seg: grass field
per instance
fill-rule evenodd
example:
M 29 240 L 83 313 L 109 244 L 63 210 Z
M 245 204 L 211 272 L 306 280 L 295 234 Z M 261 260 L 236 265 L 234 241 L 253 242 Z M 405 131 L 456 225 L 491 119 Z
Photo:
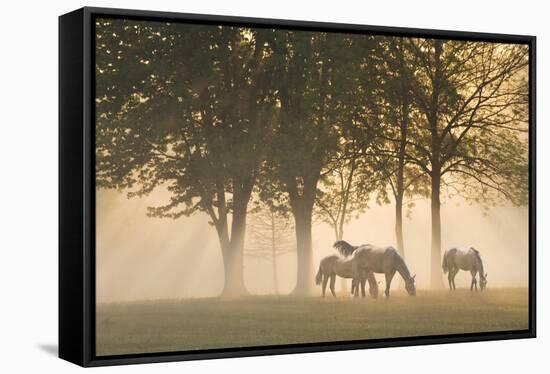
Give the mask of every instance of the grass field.
M 253 296 L 235 299 L 215 299 L 172 300 L 103 304 L 97 306 L 97 355 L 156 352 L 216 348 L 318 342 L 476 332 L 519 330 L 528 328 L 528 289 L 490 289 L 483 293 L 471 293 L 467 290 L 447 291 L 418 291 L 417 297 L 410 297 L 399 291 L 393 292 L 391 299 L 387 300 L 382 297 L 378 299 L 353 300 L 343 296 L 336 300 L 327 298 L 324 302 L 320 297 L 300 298 L 289 296 Z

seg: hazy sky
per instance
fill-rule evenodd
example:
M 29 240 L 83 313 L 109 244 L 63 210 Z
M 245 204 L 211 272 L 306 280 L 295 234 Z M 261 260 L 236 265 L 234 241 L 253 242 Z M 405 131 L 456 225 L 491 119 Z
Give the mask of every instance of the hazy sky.
M 127 199 L 125 193 L 101 190 L 97 194 L 97 241 L 96 256 L 97 301 L 102 302 L 216 296 L 221 292 L 223 284 L 223 267 L 217 236 L 214 228 L 208 224 L 208 219 L 205 213 L 173 220 L 146 217 L 146 207 L 166 201 L 166 192 L 158 191 L 145 198 Z M 481 207 L 473 206 L 455 198 L 442 205 L 442 238 L 443 250 L 453 246 L 472 246 L 480 250 L 488 277 L 488 287 L 517 286 L 526 287 L 528 283 L 528 208 L 495 207 L 485 216 Z M 429 201 L 417 201 L 411 216 L 403 221 L 407 263 L 412 273 L 416 273 L 418 288 L 429 286 L 430 217 Z M 380 245 L 395 245 L 393 205 L 378 206 L 373 203 L 371 209 L 346 226 L 344 239 L 355 245 L 369 243 Z M 269 293 L 272 289 L 271 265 L 265 261 L 245 258 L 245 285 L 251 293 Z M 318 260 L 333 253 L 334 231 L 320 222 L 313 227 L 314 266 L 317 271 Z M 294 287 L 296 266 L 295 253 L 279 256 L 279 288 L 282 293 L 291 291 Z M 461 271 L 456 279 L 457 287 L 469 286 L 470 275 Z M 383 274 L 376 277 L 383 282 Z

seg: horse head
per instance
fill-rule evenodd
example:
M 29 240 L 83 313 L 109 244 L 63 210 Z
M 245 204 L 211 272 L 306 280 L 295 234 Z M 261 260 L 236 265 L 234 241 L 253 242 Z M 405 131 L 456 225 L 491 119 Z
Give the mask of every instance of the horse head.
M 482 291 L 486 288 L 487 280 L 487 273 L 483 274 L 480 273 L 480 290 Z
M 416 292 L 415 281 L 416 274 L 406 280 L 405 285 L 406 290 L 410 296 L 416 296 Z

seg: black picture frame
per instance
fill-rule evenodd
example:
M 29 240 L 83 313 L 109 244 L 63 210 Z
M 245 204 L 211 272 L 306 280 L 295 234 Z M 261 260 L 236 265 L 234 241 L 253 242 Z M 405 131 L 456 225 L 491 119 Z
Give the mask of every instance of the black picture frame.
M 117 9 L 85 7 L 59 17 L 59 357 L 81 366 L 96 366 L 266 355 L 435 344 L 528 338 L 536 338 L 536 95 L 536 37 L 530 36 L 434 30 L 268 19 Z M 258 27 L 267 27 L 304 30 L 452 39 L 525 44 L 529 46 L 529 104 L 529 262 L 529 326 L 528 330 L 412 337 L 340 342 L 335 342 L 240 348 L 198 350 L 183 352 L 132 354 L 96 357 L 95 352 L 95 234 L 94 135 L 94 21 L 95 17 L 102 17 Z

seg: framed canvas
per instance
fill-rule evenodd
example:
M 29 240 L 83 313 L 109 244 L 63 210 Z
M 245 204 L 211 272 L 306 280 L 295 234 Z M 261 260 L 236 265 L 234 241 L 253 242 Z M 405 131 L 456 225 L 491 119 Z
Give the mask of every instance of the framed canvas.
M 59 356 L 78 365 L 91 366 L 507 339 L 535 337 L 536 310 L 535 245 L 535 36 L 525 36 L 96 8 L 83 8 L 59 17 Z

